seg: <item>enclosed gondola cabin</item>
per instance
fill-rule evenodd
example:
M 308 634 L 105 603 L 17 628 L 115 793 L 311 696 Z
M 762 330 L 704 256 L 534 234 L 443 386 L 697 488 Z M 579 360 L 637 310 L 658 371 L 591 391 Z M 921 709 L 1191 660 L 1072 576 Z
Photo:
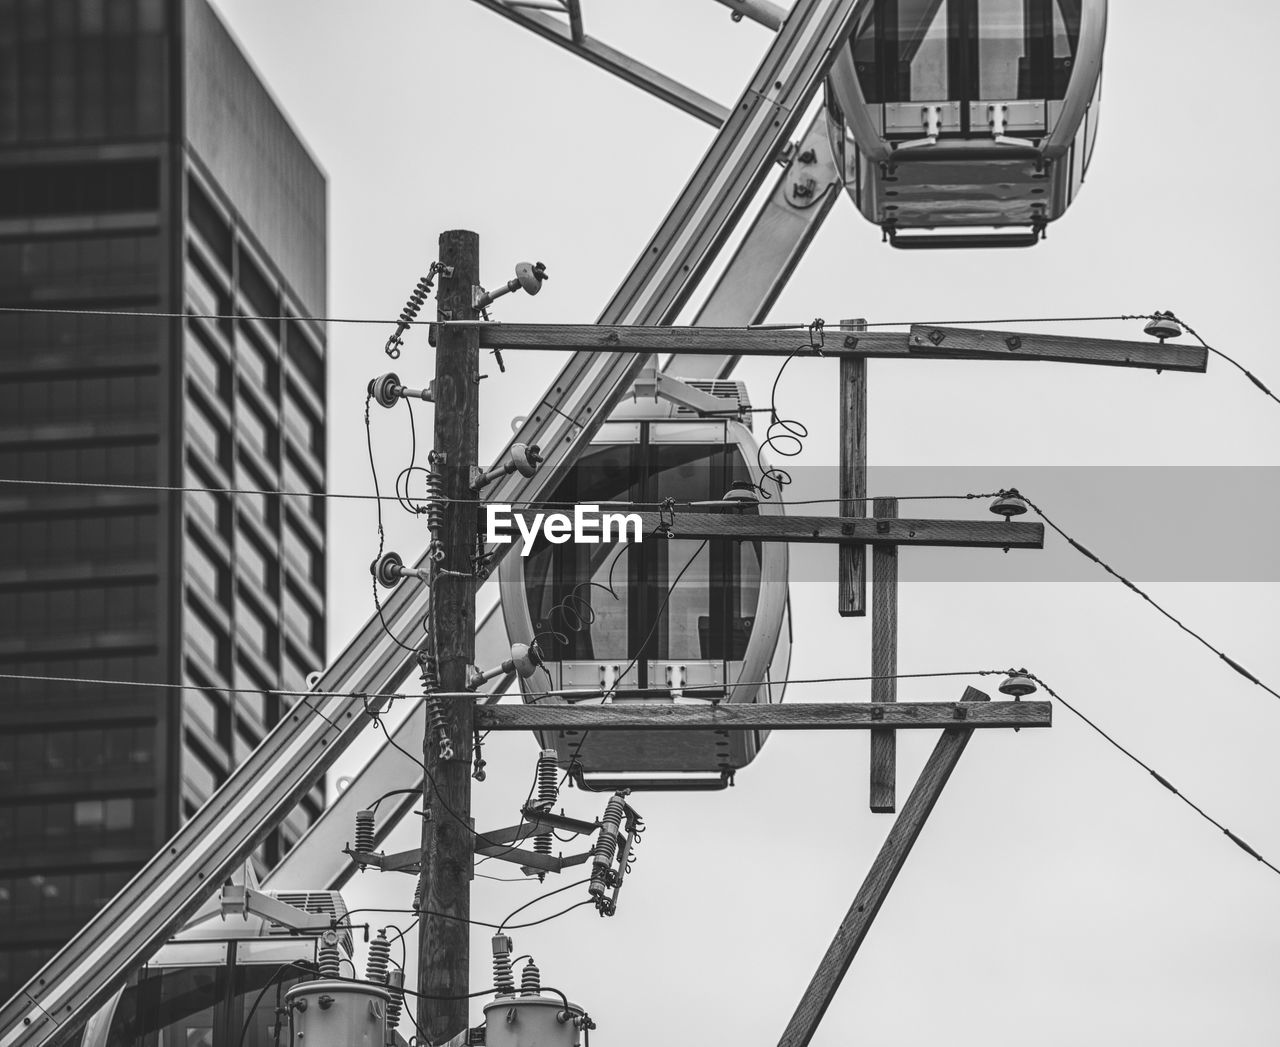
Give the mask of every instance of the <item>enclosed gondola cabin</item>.
M 504 620 L 512 643 L 538 639 L 546 664 L 522 684 L 526 702 L 780 702 L 790 652 L 786 545 L 681 539 L 678 507 L 711 502 L 694 510 L 782 513 L 778 487 L 764 474 L 742 383 L 717 381 L 673 384 L 716 399 L 714 412 L 701 413 L 670 399 L 641 395 L 618 407 L 550 499 L 554 502 L 596 504 L 618 512 L 642 503 L 651 511 L 668 498 L 676 504 L 672 537 L 650 533 L 630 544 L 552 544 L 540 537 L 527 557 L 507 555 L 499 569 Z M 539 739 L 584 788 L 718 789 L 755 757 L 768 732 L 607 732 L 546 732 Z M 725 502 L 725 494 L 762 488 L 772 496 L 746 507 Z
M 1029 246 L 1041 238 L 1048 223 L 1060 217 L 1076 197 L 1090 162 L 1097 131 L 1102 58 L 1107 16 L 1106 0 L 867 0 L 849 44 L 832 69 L 828 91 L 830 130 L 848 190 L 861 211 L 897 247 Z

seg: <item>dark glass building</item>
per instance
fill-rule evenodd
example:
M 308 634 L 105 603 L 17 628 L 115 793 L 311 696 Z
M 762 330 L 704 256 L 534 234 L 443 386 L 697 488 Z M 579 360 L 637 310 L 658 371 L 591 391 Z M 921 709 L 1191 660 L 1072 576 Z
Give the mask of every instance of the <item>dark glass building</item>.
M 31 311 L 0 313 L 0 479 L 297 491 L 322 490 L 325 480 L 325 330 L 307 317 L 325 315 L 326 176 L 205 0 L 0 0 L 0 305 Z M 69 678 L 67 682 L 0 679 L 0 999 L 6 998 L 139 868 L 251 750 L 290 703 L 252 689 L 295 688 L 324 661 L 324 499 L 167 493 L 122 487 L 0 484 L 0 673 Z M 322 807 L 318 791 L 259 850 L 267 867 L 292 845 Z M 201 688 L 187 691 L 78 681 L 184 682 Z

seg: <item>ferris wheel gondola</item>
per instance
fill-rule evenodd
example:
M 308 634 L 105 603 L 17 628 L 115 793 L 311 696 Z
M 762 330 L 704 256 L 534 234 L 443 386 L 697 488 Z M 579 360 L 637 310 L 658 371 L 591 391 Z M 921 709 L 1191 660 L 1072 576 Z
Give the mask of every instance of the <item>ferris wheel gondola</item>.
M 677 514 L 674 536 L 649 535 L 629 544 L 552 544 L 540 537 L 527 556 L 507 555 L 498 568 L 504 619 L 512 643 L 536 640 L 544 656 L 538 673 L 521 681 L 525 702 L 780 702 L 790 654 L 787 578 L 788 556 L 785 544 L 681 539 Z M 768 474 L 751 429 L 745 387 L 737 381 L 675 382 L 663 375 L 663 396 L 638 395 L 615 410 L 570 474 L 551 495 L 551 503 L 662 504 L 710 503 L 726 511 L 782 514 L 780 489 Z M 583 788 L 719 789 L 756 756 L 768 733 L 755 731 L 563 733 L 547 731 L 539 739 Z M 666 396 L 674 386 L 692 391 L 703 405 L 713 398 L 716 411 L 698 411 Z
M 870 0 L 831 72 L 828 87 L 829 127 L 847 189 L 864 216 L 881 227 L 886 238 L 896 247 L 1030 246 L 1043 237 L 1046 226 L 1065 212 L 1078 193 L 1091 159 L 1098 125 L 1101 72 L 1107 15 L 1107 0 Z

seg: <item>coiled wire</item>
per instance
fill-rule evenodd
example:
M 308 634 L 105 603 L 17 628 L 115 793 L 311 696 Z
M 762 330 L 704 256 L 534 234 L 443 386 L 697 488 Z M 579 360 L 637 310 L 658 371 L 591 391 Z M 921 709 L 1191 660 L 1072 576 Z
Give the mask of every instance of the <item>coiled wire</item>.
M 807 427 L 801 420 L 780 416 L 777 405 L 777 391 L 782 376 L 790 362 L 802 353 L 811 352 L 821 355 L 824 344 L 824 321 L 816 318 L 809 326 L 809 343 L 797 347 L 783 362 L 775 375 L 770 392 L 769 422 L 757 453 L 757 466 L 761 474 L 761 481 L 755 486 L 762 499 L 771 500 L 775 493 L 765 485 L 770 482 L 779 491 L 792 483 L 792 475 L 784 468 L 767 464 L 764 457 L 766 449 L 778 458 L 794 458 L 802 453 L 805 439 L 810 435 Z

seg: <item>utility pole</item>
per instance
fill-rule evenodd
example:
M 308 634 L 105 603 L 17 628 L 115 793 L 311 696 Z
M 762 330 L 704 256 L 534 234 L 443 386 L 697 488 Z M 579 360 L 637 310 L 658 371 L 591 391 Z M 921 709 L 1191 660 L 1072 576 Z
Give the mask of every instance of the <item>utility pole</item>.
M 418 1023 L 433 1044 L 445 1044 L 468 1029 L 470 882 L 472 877 L 471 770 L 474 703 L 470 698 L 435 698 L 437 715 L 429 715 L 424 745 L 424 816 L 421 851 L 422 876 L 418 984 Z M 477 515 L 470 484 L 478 460 L 479 332 L 455 327 L 440 329 L 436 349 L 434 441 L 432 468 L 438 477 L 436 519 L 440 525 L 432 539 L 439 544 L 431 578 L 431 624 L 426 655 L 437 659 L 438 690 L 456 695 L 466 690 L 468 668 L 474 661 L 475 607 L 472 557 L 476 551 Z M 473 289 L 479 286 L 478 235 L 456 229 L 440 234 L 438 261 L 444 268 L 439 281 L 438 316 L 439 320 L 476 320 Z

